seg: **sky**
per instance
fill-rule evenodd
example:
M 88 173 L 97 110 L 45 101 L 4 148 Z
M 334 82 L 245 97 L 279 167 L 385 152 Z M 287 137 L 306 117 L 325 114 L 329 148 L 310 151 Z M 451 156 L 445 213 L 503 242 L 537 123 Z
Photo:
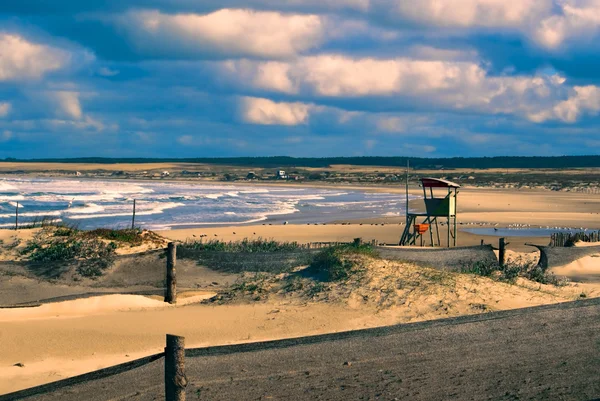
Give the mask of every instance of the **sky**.
M 89 0 L 1 0 L 0 5 L 0 158 L 105 157 L 338 156 L 407 156 L 424 157 L 600 154 L 600 0 Z

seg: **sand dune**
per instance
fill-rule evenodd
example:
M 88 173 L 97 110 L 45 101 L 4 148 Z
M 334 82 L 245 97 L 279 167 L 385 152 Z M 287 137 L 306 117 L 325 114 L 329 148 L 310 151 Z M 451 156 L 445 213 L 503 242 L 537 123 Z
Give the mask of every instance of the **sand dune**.
M 190 294 L 180 294 L 177 305 L 166 304 L 162 297 L 152 296 L 112 294 L 45 304 L 33 307 L 0 309 L 0 322 L 10 322 L 29 321 L 37 319 L 47 319 L 72 318 L 117 312 L 154 309 L 170 308 L 199 302 L 214 296 L 214 292 L 197 291 Z
M 76 300 L 41 308 L 0 311 L 4 319 L 1 326 L 2 340 L 0 344 L 0 393 L 5 393 L 79 374 L 162 351 L 165 333 L 174 333 L 185 336 L 188 346 L 193 347 L 283 338 L 426 320 L 494 310 L 508 309 L 566 301 L 578 298 L 583 289 L 577 285 L 554 287 L 523 281 L 511 285 L 472 275 L 445 273 L 442 278 L 439 271 L 419 268 L 394 262 L 379 261 L 369 268 L 369 275 L 359 288 L 336 288 L 327 301 L 311 301 L 293 296 L 274 296 L 259 302 L 238 302 L 222 305 L 194 305 L 163 306 L 159 300 L 125 297 L 100 298 L 112 301 L 100 306 L 95 300 Z M 397 281 L 403 284 L 391 299 L 388 287 Z M 585 288 L 588 297 L 600 295 L 598 286 Z M 24 367 L 12 366 L 20 362 Z

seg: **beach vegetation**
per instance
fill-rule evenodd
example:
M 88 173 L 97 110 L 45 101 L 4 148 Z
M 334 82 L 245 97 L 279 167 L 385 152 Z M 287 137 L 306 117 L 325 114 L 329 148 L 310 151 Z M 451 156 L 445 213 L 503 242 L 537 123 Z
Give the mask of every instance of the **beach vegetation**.
M 375 256 L 375 250 L 373 246 L 369 244 L 364 244 L 359 241 L 353 243 L 340 245 L 329 247 L 316 254 L 311 263 L 307 268 L 306 273 L 317 277 L 324 281 L 339 281 L 346 280 L 355 274 L 361 271 L 362 264 L 360 263 L 361 259 L 356 257 L 360 255 Z
M 135 229 L 98 229 L 89 231 L 79 230 L 75 225 L 61 225 L 57 226 L 45 227 L 23 246 L 18 252 L 28 263 L 30 270 L 39 275 L 51 277 L 57 277 L 73 268 L 79 276 L 92 278 L 101 276 L 103 272 L 114 264 L 117 248 L 124 245 L 138 246 L 147 241 L 157 241 L 158 236 L 153 233 Z
M 228 242 L 219 240 L 195 241 L 187 241 L 178 246 L 178 250 L 192 250 L 205 251 L 228 252 L 250 253 L 265 252 L 275 252 L 296 251 L 305 247 L 297 242 L 282 242 L 264 238 L 250 239 L 246 238 L 240 241 L 232 241 Z
M 565 278 L 559 277 L 537 265 L 536 263 L 523 261 L 519 258 L 515 260 L 510 260 L 501 266 L 497 261 L 478 261 L 472 264 L 464 265 L 461 269 L 461 273 L 473 274 L 481 276 L 488 277 L 501 281 L 511 283 L 515 283 L 519 277 L 542 284 L 549 284 L 557 286 L 564 286 L 569 281 Z
M 140 246 L 144 241 L 144 233 L 140 228 L 128 229 L 116 229 L 101 228 L 83 232 L 83 236 L 87 238 L 98 238 L 103 239 L 133 246 Z

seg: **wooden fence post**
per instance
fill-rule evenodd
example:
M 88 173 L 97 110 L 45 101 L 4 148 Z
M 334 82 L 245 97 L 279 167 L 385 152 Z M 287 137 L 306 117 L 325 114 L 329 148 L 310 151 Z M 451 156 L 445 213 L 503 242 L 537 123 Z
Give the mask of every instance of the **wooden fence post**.
M 177 302 L 176 283 L 176 243 L 170 242 L 167 249 L 167 256 L 166 289 L 165 302 L 173 304 Z
M 18 218 L 19 204 L 20 203 L 16 202 L 16 206 L 15 221 L 15 230 L 18 230 Z
M 499 241 L 499 262 L 500 266 L 504 266 L 505 262 L 505 246 L 506 246 L 505 242 L 505 238 L 500 238 Z
M 166 336 L 165 359 L 165 397 L 166 401 L 186 401 L 186 396 L 185 390 L 187 386 L 187 378 L 185 374 L 185 338 L 183 337 L 167 334 Z
M 133 203 L 133 209 L 132 220 L 132 224 L 131 229 L 134 230 L 135 228 L 135 224 L 136 206 L 136 201 L 134 198 Z

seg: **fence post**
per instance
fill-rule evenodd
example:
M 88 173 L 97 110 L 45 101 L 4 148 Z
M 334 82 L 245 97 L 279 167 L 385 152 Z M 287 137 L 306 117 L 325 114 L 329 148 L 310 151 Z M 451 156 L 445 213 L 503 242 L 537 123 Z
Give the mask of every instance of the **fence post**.
M 165 397 L 166 401 L 185 401 L 186 397 L 185 390 L 187 386 L 187 378 L 185 374 L 185 338 L 183 337 L 167 334 L 166 336 L 165 359 Z
M 16 206 L 15 219 L 15 230 L 18 230 L 18 216 L 19 206 L 19 202 L 16 202 Z
M 505 262 L 505 238 L 500 238 L 499 241 L 499 262 L 500 266 L 504 266 Z
M 167 251 L 167 256 L 166 289 L 165 301 L 172 304 L 176 303 L 177 298 L 176 289 L 176 244 L 169 241 Z
M 484 245 L 484 241 L 482 238 L 481 241 L 480 245 L 483 246 Z
M 133 203 L 133 207 L 132 224 L 131 229 L 134 230 L 135 228 L 135 224 L 136 206 L 136 201 L 134 198 Z

